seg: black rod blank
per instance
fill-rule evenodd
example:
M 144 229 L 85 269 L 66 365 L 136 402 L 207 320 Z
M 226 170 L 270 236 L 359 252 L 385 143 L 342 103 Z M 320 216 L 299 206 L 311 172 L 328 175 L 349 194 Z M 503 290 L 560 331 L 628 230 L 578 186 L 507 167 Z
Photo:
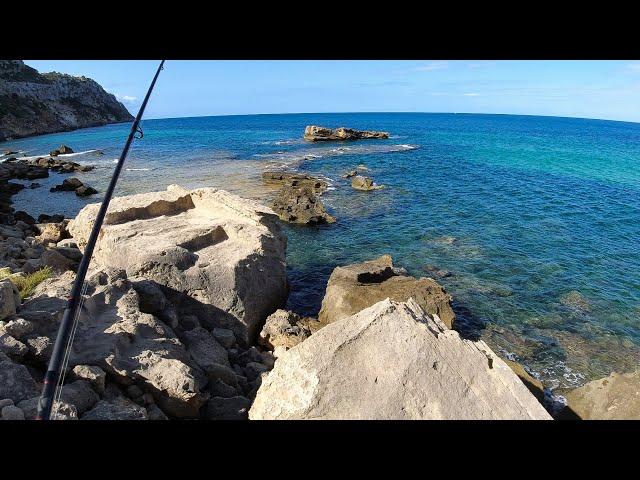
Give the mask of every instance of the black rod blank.
M 111 199 L 131 144 L 136 135 L 140 131 L 139 124 L 160 72 L 163 68 L 165 60 L 162 60 L 159 65 L 131 128 L 130 132 L 107 189 L 85 248 L 84 253 L 79 265 L 72 291 L 63 315 L 46 374 L 44 378 L 43 390 L 38 405 L 37 420 L 49 420 L 53 405 L 56 388 L 60 378 L 62 362 L 67 350 L 72 345 L 67 345 L 75 322 L 76 314 L 82 295 L 82 290 L 95 245 Z

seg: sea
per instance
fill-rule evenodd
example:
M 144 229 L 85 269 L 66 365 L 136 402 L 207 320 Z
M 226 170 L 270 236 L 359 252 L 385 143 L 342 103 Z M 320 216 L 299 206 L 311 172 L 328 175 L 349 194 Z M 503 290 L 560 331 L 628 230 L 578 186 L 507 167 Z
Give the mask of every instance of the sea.
M 276 169 L 304 172 L 325 179 L 330 187 L 321 199 L 338 223 L 324 226 L 282 225 L 288 238 L 287 266 L 291 287 L 288 308 L 309 317 L 318 313 L 329 275 L 335 267 L 390 254 L 396 266 L 404 267 L 410 275 L 435 278 L 453 296 L 457 330 L 466 338 L 485 340 L 498 354 L 519 362 L 552 391 L 560 393 L 610 373 L 631 371 L 640 367 L 640 124 L 588 119 L 503 115 L 402 113 L 321 113 L 152 119 L 141 122 L 144 136 L 133 144 L 115 194 L 122 195 L 158 190 L 172 183 L 190 187 L 212 186 L 267 203 L 275 191 L 261 180 L 261 172 Z M 62 158 L 97 166 L 92 172 L 72 174 L 103 193 L 129 131 L 130 123 L 103 126 L 0 143 L 0 150 L 19 150 L 18 158 L 36 158 L 65 143 L 76 152 Z M 85 204 L 101 200 L 100 194 L 83 199 L 68 192 L 48 193 L 68 175 L 51 172 L 50 178 L 35 180 L 41 187 L 24 189 L 14 197 L 14 207 L 34 215 L 60 213 L 72 218 Z M 305 125 L 388 131 L 390 139 L 311 143 L 302 140 Z M 355 168 L 386 188 L 369 192 L 355 191 L 341 175 Z

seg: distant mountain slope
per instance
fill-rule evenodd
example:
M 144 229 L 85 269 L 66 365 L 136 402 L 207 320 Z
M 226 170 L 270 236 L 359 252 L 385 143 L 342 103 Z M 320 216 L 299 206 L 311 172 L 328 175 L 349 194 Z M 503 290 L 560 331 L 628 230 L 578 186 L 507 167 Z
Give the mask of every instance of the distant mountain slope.
M 54 72 L 42 74 L 18 60 L 0 60 L 0 141 L 10 139 L 102 125 L 133 120 L 132 116 L 122 103 L 118 102 L 113 94 L 109 94 L 95 81 L 84 76 L 78 77 Z

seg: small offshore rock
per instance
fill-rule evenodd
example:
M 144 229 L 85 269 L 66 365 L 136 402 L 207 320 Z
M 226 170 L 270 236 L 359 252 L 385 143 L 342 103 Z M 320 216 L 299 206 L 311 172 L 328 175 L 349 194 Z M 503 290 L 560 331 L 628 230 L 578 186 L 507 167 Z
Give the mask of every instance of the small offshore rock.
M 389 133 L 377 131 L 363 131 L 342 127 L 332 129 L 318 126 L 310 125 L 305 127 L 304 135 L 304 139 L 309 141 L 347 140 L 368 139 L 384 139 L 389 138 Z
M 77 178 L 74 177 L 70 178 L 64 179 L 62 184 L 56 186 L 51 188 L 49 192 L 66 191 L 74 191 L 79 188 L 83 186 L 83 183 Z
M 56 149 L 51 151 L 49 155 L 53 157 L 62 154 L 67 154 L 74 153 L 74 151 L 69 147 L 65 145 L 62 145 Z
M 376 190 L 384 188 L 384 186 L 375 184 L 371 178 L 363 176 L 358 175 L 353 177 L 351 185 L 354 189 L 363 191 L 367 191 Z
M 92 187 L 84 185 L 75 190 L 76 195 L 80 197 L 84 197 L 99 193 L 98 192 L 98 191 Z
M 316 191 L 311 187 L 303 185 L 299 187 L 289 186 L 283 187 L 276 195 L 271 204 L 271 208 L 279 216 L 281 220 L 291 223 L 307 224 L 312 225 L 335 223 L 336 219 L 327 212 L 322 202 L 316 194 Z
M 18 211 L 14 213 L 14 217 L 17 221 L 21 221 L 29 225 L 32 225 L 36 223 L 36 220 L 30 215 L 26 212 L 22 211 Z

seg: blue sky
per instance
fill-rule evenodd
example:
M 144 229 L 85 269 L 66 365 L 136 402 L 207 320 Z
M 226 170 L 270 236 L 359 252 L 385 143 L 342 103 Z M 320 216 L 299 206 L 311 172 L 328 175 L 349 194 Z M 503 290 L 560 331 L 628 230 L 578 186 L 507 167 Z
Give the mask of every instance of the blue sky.
M 391 111 L 494 113 L 583 117 L 640 122 L 640 61 L 378 61 L 197 61 L 169 60 L 166 64 L 147 109 L 146 118 L 265 113 Z M 43 72 L 55 71 L 91 77 L 116 96 L 135 114 L 157 65 L 156 61 L 48 61 L 26 60 L 27 64 Z

